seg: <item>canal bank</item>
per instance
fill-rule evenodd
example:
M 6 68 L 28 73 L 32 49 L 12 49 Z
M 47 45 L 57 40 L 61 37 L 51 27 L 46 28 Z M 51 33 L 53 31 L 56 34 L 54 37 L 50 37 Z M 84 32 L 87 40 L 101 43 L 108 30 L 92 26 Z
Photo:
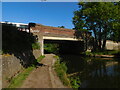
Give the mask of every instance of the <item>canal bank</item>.
M 110 59 L 103 58 L 87 57 L 83 57 L 79 55 L 60 55 L 59 58 L 60 56 L 60 61 L 61 63 L 65 63 L 65 64 L 67 68 L 67 72 L 66 72 L 69 79 L 70 79 L 70 83 L 72 84 L 72 87 L 81 88 L 120 88 L 119 84 L 120 82 L 120 63 L 119 58 L 108 58 Z
M 85 56 L 89 57 L 93 57 L 106 58 L 120 58 L 120 50 L 104 50 L 106 51 L 101 51 L 91 52 L 87 51 L 83 53 Z
M 41 61 L 39 66 L 31 72 L 29 76 L 26 79 L 21 87 L 22 88 L 71 88 L 69 87 L 74 88 L 120 88 L 119 84 L 120 82 L 120 63 L 119 59 L 115 58 L 103 59 L 105 58 L 97 58 L 83 57 L 79 55 L 62 55 L 56 56 L 53 54 L 47 54 L 45 58 Z M 54 66 L 52 65 L 56 65 L 57 62 L 57 68 Z M 55 59 L 58 58 L 58 60 Z M 112 60 L 109 60 L 110 59 Z

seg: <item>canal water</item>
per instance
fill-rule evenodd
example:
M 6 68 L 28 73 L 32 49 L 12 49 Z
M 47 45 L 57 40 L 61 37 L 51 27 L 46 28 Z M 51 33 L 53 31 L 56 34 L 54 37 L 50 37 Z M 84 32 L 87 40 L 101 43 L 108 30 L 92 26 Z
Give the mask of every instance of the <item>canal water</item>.
M 72 77 L 73 78 L 79 77 L 76 79 L 79 80 L 80 80 L 79 88 L 120 88 L 120 59 L 114 58 L 115 59 L 111 58 L 93 58 L 83 57 L 76 55 L 61 55 L 60 57 L 62 61 L 66 63 L 68 70 L 67 69 L 68 76 Z

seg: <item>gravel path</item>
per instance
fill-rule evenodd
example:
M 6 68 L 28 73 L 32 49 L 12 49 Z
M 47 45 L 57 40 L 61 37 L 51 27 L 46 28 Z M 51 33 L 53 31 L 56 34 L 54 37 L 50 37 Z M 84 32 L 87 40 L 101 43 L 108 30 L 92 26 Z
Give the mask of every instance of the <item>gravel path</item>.
M 56 73 L 52 67 L 55 61 L 56 60 L 52 57 L 55 55 L 51 54 L 47 54 L 46 53 L 45 58 L 40 62 L 44 65 L 40 66 L 31 72 L 31 73 L 28 77 L 24 82 L 21 88 L 68 88 L 66 87 L 65 87 L 57 76 Z

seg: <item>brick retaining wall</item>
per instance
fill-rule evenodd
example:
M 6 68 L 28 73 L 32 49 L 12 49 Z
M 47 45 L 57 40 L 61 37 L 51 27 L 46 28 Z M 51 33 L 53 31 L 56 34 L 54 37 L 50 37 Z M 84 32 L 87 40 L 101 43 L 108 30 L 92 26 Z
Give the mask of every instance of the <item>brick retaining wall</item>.
M 4 88 L 8 87 L 9 83 L 9 80 L 18 73 L 22 70 L 23 66 L 21 64 L 21 60 L 22 59 L 18 58 L 12 54 L 13 55 L 6 54 L 4 55 L 2 55 L 2 87 Z M 40 50 L 33 50 L 33 54 L 36 59 L 41 55 Z M 27 56 L 28 60 L 29 63 L 29 58 L 31 57 Z

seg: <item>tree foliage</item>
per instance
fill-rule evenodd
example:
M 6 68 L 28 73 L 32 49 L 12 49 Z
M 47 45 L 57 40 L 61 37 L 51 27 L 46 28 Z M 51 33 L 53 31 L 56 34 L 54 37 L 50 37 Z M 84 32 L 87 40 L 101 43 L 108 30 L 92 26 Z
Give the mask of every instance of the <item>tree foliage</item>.
M 65 26 L 57 26 L 60 28 L 65 28 Z
M 81 31 L 85 29 L 89 30 L 87 31 L 92 31 L 94 35 L 95 40 L 93 41 L 95 42 L 94 47 L 95 51 L 96 49 L 103 50 L 105 49 L 106 41 L 109 37 L 110 40 L 110 38 L 114 39 L 110 36 L 114 35 L 117 37 L 115 38 L 119 37 L 120 31 L 119 32 L 120 26 L 119 28 L 120 24 L 120 16 L 119 12 L 120 12 L 119 6 L 120 8 L 120 3 L 106 2 L 80 2 L 79 4 L 78 2 L 79 8 L 80 9 L 74 12 L 73 23 L 74 25 L 76 30 L 80 30 Z M 113 38 L 116 40 L 117 40 L 117 39 Z

